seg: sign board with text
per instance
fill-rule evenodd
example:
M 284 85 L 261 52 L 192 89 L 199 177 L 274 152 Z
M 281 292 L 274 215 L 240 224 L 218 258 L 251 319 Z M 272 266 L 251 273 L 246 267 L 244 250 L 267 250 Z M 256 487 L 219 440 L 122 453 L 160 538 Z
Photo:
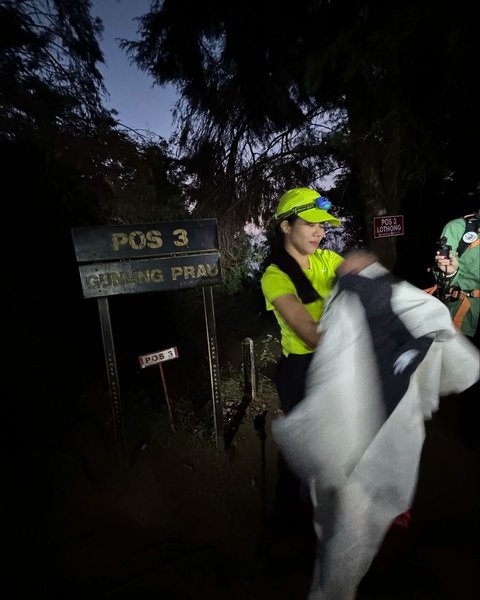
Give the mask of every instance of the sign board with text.
M 160 351 L 144 355 L 141 355 L 138 357 L 141 368 L 145 368 L 151 366 L 174 359 L 180 357 L 176 346 Z
M 119 384 L 108 298 L 116 295 L 202 287 L 204 303 L 217 451 L 224 443 L 224 430 L 220 384 L 220 370 L 218 358 L 212 289 L 212 285 L 222 283 L 217 225 L 216 219 L 200 219 L 196 220 L 161 222 L 139 224 L 72 228 L 71 233 L 78 265 L 84 298 L 97 298 L 112 403 L 114 435 L 119 459 L 124 460 L 126 456 L 126 446 Z M 163 385 L 173 428 L 173 419 L 162 365 L 164 361 L 178 357 L 178 350 L 174 347 L 139 357 L 141 368 L 158 364 L 161 373 Z
M 124 294 L 129 294 L 190 288 L 221 283 L 220 256 L 218 252 L 195 255 L 184 255 L 172 257 L 160 257 L 148 259 L 105 262 L 79 265 L 80 276 L 83 292 L 85 298 L 100 297 Z
M 218 249 L 217 219 L 198 219 L 189 221 L 178 221 L 129 225 L 86 227 L 72 228 L 72 236 L 75 248 L 77 262 L 91 262 L 103 260 L 121 260 L 173 254 L 181 254 L 213 251 Z
M 404 234 L 404 222 L 403 215 L 386 216 L 379 216 L 373 217 L 373 238 L 379 238 L 398 236 Z

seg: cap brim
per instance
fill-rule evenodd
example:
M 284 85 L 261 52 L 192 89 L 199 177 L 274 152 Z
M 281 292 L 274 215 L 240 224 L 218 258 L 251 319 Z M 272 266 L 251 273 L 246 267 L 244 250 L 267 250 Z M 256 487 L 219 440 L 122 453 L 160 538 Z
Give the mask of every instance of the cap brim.
M 331 215 L 326 211 L 321 209 L 313 208 L 305 211 L 299 212 L 297 216 L 301 218 L 310 223 L 314 223 L 327 222 L 333 226 L 340 226 L 340 221 L 336 218 Z

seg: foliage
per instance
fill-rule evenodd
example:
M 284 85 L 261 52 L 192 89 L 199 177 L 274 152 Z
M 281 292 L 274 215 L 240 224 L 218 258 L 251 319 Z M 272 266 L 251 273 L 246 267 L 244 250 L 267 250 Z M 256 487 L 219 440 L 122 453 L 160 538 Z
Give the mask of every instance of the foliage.
M 223 287 L 228 294 L 233 294 L 237 293 L 246 285 L 251 284 L 253 278 L 257 272 L 262 261 L 265 251 L 263 237 L 261 232 L 253 232 L 249 233 L 245 227 L 233 234 L 233 239 L 228 241 L 224 241 L 221 247 L 223 251 L 221 255 L 223 280 Z M 223 237 L 223 232 L 220 230 L 220 237 Z
M 278 360 L 280 341 L 277 337 L 269 333 L 267 333 L 264 338 L 261 339 L 259 343 L 258 369 L 260 374 L 261 373 L 266 370 L 271 364 L 275 364 Z
M 278 404 L 278 393 L 274 383 L 271 378 L 264 374 L 260 373 L 257 378 L 257 394 L 259 399 L 261 403 L 270 402 L 274 402 Z
M 265 66 L 269 78 L 268 85 L 253 66 L 266 62 L 255 53 L 269 41 L 274 42 L 276 38 L 270 25 L 264 27 L 280 8 L 269 3 L 247 3 L 234 5 L 209 1 L 208 10 L 197 2 L 153 2 L 151 12 L 142 19 L 141 42 L 124 42 L 124 46 L 143 68 L 161 84 L 169 81 L 179 87 L 183 98 L 178 106 L 179 126 L 177 139 L 188 181 L 188 194 L 199 216 L 217 216 L 222 234 L 221 249 L 227 257 L 235 245 L 235 235 L 249 221 L 262 227 L 272 213 L 274 203 L 284 187 L 291 187 L 301 181 L 307 186 L 336 169 L 337 165 L 326 150 L 325 140 L 331 129 L 326 121 L 332 122 L 339 118 L 338 112 L 319 107 L 306 113 L 308 102 L 305 94 L 296 102 L 289 97 L 291 87 L 282 75 L 289 61 L 283 62 L 282 69 L 275 68 L 275 59 L 285 58 L 285 54 L 276 46 L 281 55 L 272 57 L 271 67 Z M 261 32 L 267 42 L 257 40 L 257 36 L 238 36 L 241 24 Z M 323 160 L 318 160 L 319 149 L 324 145 Z M 187 13 L 192 17 L 186 21 L 182 16 Z
M 89 14 L 90 3 L 84 0 L 74 3 L 57 0 L 23 0 L 19 2 L 0 0 L 0 139 L 0 153 L 3 164 L 7 166 L 5 184 L 17 198 L 21 198 L 22 210 L 35 204 L 35 199 L 41 189 L 47 199 L 42 207 L 60 227 L 60 222 L 83 217 L 94 219 L 101 213 L 109 191 L 105 176 L 106 171 L 115 172 L 111 165 L 129 146 L 128 140 L 115 130 L 113 116 L 103 108 L 101 100 L 103 89 L 101 77 L 96 65 L 102 58 L 98 40 L 102 25 Z M 32 206 L 35 217 L 41 217 L 40 211 Z M 9 210 L 20 207 L 9 205 Z
M 201 410 L 195 410 L 190 400 L 180 398 L 175 400 L 173 408 L 174 429 L 172 429 L 166 405 L 156 409 L 146 406 L 130 409 L 129 420 L 141 435 L 155 444 L 159 444 L 167 447 L 175 441 L 181 439 L 198 448 L 215 448 L 215 433 L 214 422 L 210 402 L 206 403 Z M 276 362 L 275 348 L 279 342 L 274 336 L 268 335 L 260 341 L 260 358 L 257 368 L 257 397 L 260 403 L 276 402 L 278 397 L 276 389 L 271 379 L 265 372 L 269 365 Z M 222 366 L 220 379 L 221 385 L 221 393 L 223 406 L 231 406 L 233 411 L 240 406 L 243 396 L 244 381 L 243 370 L 235 367 L 230 361 Z
M 146 437 L 154 443 L 166 446 L 168 447 L 174 440 L 183 439 L 187 439 L 189 444 L 199 448 L 215 446 L 215 433 L 213 417 L 207 418 L 202 418 L 192 410 L 191 403 L 184 399 L 176 399 L 173 414 L 174 429 L 172 429 L 168 412 L 165 408 L 155 410 L 151 409 L 143 411 L 141 415 L 136 416 L 136 427 L 144 433 Z
M 280 342 L 277 337 L 269 333 L 265 333 L 262 337 L 257 340 L 255 344 L 255 365 L 257 389 L 257 394 L 260 400 L 278 396 L 270 375 L 271 367 L 277 363 L 280 350 Z M 228 363 L 222 368 L 221 381 L 222 398 L 223 402 L 239 402 L 243 396 L 245 383 L 244 381 L 243 364 L 240 368 L 235 368 L 232 363 Z
M 480 48 L 473 5 L 461 2 L 453 6 L 428 0 L 385 3 L 372 0 L 361 2 L 300 0 L 295 6 L 262 0 L 227 3 L 217 0 L 200 3 L 190 0 L 156 0 L 141 21 L 139 41 L 123 43 L 132 56 L 159 84 L 172 83 L 180 90 L 177 138 L 189 176 L 189 191 L 200 210 L 219 215 L 221 226 L 228 230 L 228 240 L 248 220 L 263 224 L 281 190 L 296 185 L 317 185 L 329 172 L 340 175 L 336 183 L 345 206 L 358 204 L 366 226 L 373 215 L 394 214 L 414 199 L 427 214 L 433 199 L 452 191 L 464 200 L 479 191 L 480 158 L 474 147 L 480 133 L 478 86 L 472 85 Z M 391 264 L 395 256 L 393 238 L 378 244 L 371 237 L 371 227 L 365 227 L 365 237 Z
M 101 105 L 102 80 L 96 64 L 103 59 L 97 39 L 102 31 L 101 23 L 90 16 L 90 2 L 86 0 L 71 2 L 63 0 L 0 0 L 0 91 L 0 103 L 1 109 L 0 130 L 3 135 L 14 135 L 26 128 L 32 127 L 88 131 L 94 129 L 98 119 L 105 119 L 109 115 Z
M 85 356 L 92 351 L 83 344 L 98 333 L 98 320 L 86 318 L 92 305 L 82 299 L 70 228 L 84 225 L 101 225 L 151 216 L 168 217 L 180 204 L 179 214 L 185 214 L 177 182 L 174 162 L 170 161 L 168 148 L 160 142 L 154 147 L 121 131 L 113 113 L 103 107 L 103 87 L 97 64 L 102 58 L 98 41 L 102 25 L 90 16 L 90 1 L 71 2 L 64 0 L 0 0 L 0 159 L 3 167 L 4 219 L 8 226 L 3 237 L 4 244 L 12 253 L 12 260 L 7 261 L 5 276 L 11 287 L 4 306 L 11 322 L 11 357 L 18 355 L 27 344 L 34 359 L 31 365 L 32 381 L 38 386 L 39 378 L 46 381 L 51 370 L 51 355 L 45 352 L 46 339 L 51 347 L 62 348 L 56 359 L 56 385 L 62 385 L 71 371 L 71 363 L 84 364 Z M 11 376 L 12 398 L 23 392 L 14 382 L 23 377 L 21 364 L 12 360 Z M 147 207 L 139 200 L 151 198 L 153 208 Z
M 112 182 L 112 220 L 117 223 L 135 223 L 180 220 L 191 218 L 190 214 L 187 208 L 187 199 L 183 196 L 181 180 L 182 175 L 177 162 L 172 158 L 166 141 L 161 140 L 158 142 L 139 145 L 136 149 L 136 153 L 126 165 L 123 176 Z
M 224 404 L 228 402 L 239 402 L 243 395 L 243 391 L 244 383 L 242 370 L 234 367 L 232 363 L 230 362 L 222 366 L 220 379 L 221 385 L 221 390 L 222 400 Z
M 178 187 L 179 175 L 166 142 L 136 137 L 121 130 L 115 118 L 115 113 L 104 108 L 102 101 L 105 92 L 97 63 L 103 60 L 98 40 L 102 30 L 101 22 L 90 15 L 91 3 L 87 0 L 72 2 L 61 0 L 0 0 L 0 135 L 0 151 L 7 161 L 17 165 L 10 174 L 13 188 L 19 183 L 18 170 L 24 173 L 29 171 L 44 184 L 51 202 L 53 211 L 60 212 L 65 225 L 93 224 L 168 219 L 186 215 L 185 204 Z

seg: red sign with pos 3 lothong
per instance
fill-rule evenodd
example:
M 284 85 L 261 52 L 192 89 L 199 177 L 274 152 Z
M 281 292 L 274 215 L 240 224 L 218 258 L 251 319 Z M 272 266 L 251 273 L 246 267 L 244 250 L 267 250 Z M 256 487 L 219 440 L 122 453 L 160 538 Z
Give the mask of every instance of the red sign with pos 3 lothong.
M 404 220 L 403 215 L 386 216 L 379 216 L 373 217 L 373 238 L 379 238 L 398 236 L 404 234 Z

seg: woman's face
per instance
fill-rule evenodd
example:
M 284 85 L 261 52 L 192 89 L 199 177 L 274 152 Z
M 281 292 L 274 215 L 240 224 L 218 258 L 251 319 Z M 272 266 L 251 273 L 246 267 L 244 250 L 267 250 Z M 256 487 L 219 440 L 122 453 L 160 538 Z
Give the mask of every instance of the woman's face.
M 290 245 L 299 253 L 303 255 L 307 254 L 310 255 L 316 251 L 325 234 L 324 223 L 310 223 L 299 217 L 291 223 L 287 221 L 283 221 L 281 225 L 285 238 L 286 245 Z

